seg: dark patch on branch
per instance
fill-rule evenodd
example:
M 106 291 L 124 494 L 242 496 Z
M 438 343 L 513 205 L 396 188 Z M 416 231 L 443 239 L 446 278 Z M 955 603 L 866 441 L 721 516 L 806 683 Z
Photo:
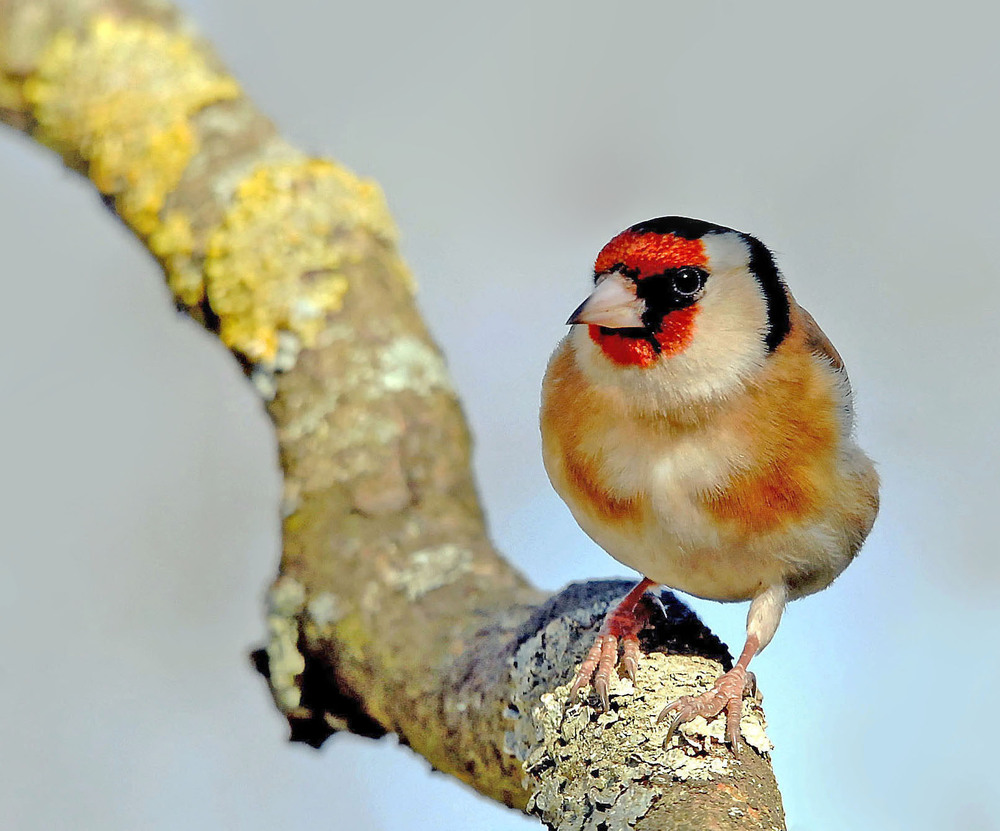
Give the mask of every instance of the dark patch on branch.
M 344 731 L 368 738 L 379 739 L 389 732 L 365 711 L 360 701 L 340 684 L 336 675 L 328 666 L 329 656 L 320 657 L 308 654 L 305 638 L 300 637 L 299 646 L 305 656 L 305 667 L 299 681 L 301 696 L 300 706 L 293 711 L 284 713 L 289 724 L 289 742 L 306 744 L 317 749 L 334 733 Z M 270 684 L 270 670 L 267 652 L 263 648 L 252 651 L 250 657 L 254 667 Z
M 654 607 L 647 626 L 639 633 L 644 652 L 656 651 L 676 655 L 698 655 L 721 662 L 727 670 L 732 667 L 732 658 L 726 645 L 704 625 L 695 612 L 668 590 L 649 591 L 642 601 Z M 581 610 L 590 609 L 594 612 L 589 625 L 580 631 L 584 633 L 600 624 L 606 614 L 635 584 L 617 579 L 570 583 L 540 606 L 522 626 L 510 650 L 511 655 L 527 640 L 535 635 L 551 621 L 563 617 L 576 617 Z

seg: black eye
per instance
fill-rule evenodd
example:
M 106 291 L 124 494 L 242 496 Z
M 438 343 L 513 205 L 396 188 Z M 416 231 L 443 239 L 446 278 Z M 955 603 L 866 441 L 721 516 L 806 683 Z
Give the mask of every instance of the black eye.
M 655 329 L 661 325 L 663 317 L 673 311 L 689 307 L 699 301 L 709 273 L 695 266 L 682 266 L 636 280 L 636 295 L 645 305 L 643 320 L 645 326 Z
M 690 297 L 698 293 L 704 287 L 706 276 L 705 272 L 700 269 L 692 267 L 683 267 L 676 270 L 672 275 L 673 286 L 675 293 L 683 297 Z

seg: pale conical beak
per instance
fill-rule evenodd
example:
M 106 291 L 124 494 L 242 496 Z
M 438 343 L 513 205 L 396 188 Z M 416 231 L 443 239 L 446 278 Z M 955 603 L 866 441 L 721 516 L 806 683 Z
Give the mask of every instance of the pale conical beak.
M 645 310 L 644 303 L 636 297 L 635 284 L 618 273 L 612 273 L 602 280 L 587 299 L 577 308 L 567 321 L 567 325 L 578 324 L 591 324 L 613 329 L 636 328 L 643 327 L 642 315 Z

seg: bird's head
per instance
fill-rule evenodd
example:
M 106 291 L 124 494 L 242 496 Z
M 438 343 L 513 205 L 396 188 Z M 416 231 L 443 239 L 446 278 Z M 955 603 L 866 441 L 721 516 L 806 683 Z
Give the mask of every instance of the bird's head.
M 770 252 L 757 238 L 732 229 L 685 217 L 663 217 L 636 224 L 614 237 L 598 254 L 594 270 L 595 289 L 566 322 L 575 326 L 570 341 L 581 367 L 594 383 L 620 387 L 628 398 L 647 408 L 660 409 L 724 399 L 758 373 L 790 329 L 790 298 Z

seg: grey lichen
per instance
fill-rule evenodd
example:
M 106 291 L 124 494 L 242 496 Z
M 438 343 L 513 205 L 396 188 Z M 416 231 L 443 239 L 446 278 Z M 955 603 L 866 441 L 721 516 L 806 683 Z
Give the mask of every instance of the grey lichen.
M 392 398 L 406 393 L 424 396 L 451 388 L 445 364 L 436 349 L 414 336 L 406 334 L 390 339 L 378 349 L 345 349 L 335 377 L 331 377 L 323 393 L 300 401 L 289 399 L 295 413 L 277 431 L 282 444 L 294 443 L 310 436 L 322 443 L 324 456 L 329 462 L 329 473 L 336 481 L 347 482 L 363 475 L 384 470 L 393 454 L 392 448 L 405 435 L 406 423 Z M 321 344 L 329 345 L 337 341 L 351 341 L 351 330 L 333 323 L 318 337 Z M 400 489 L 396 500 L 389 500 L 388 509 L 398 510 L 408 499 Z M 374 512 L 380 512 L 385 506 L 377 504 Z
M 292 370 L 302 348 L 301 339 L 291 332 L 282 331 L 278 333 L 278 344 L 276 353 L 273 361 L 261 360 L 255 364 L 250 376 L 252 382 L 259 395 L 266 401 L 274 400 L 277 390 L 277 374 Z
M 324 628 L 329 627 L 344 617 L 346 612 L 341 601 L 334 594 L 327 592 L 323 592 L 310 599 L 307 605 L 307 612 L 312 621 L 318 626 Z
M 450 382 L 445 364 L 439 353 L 424 342 L 412 336 L 402 336 L 395 339 L 380 351 L 378 367 L 381 379 L 381 386 L 387 392 L 398 392 L 404 390 L 410 390 L 422 395 L 426 395 L 437 389 L 450 389 Z
M 411 601 L 416 600 L 435 589 L 440 588 L 453 582 L 471 569 L 473 560 L 472 551 L 453 544 L 445 544 L 440 546 L 418 550 L 412 553 L 405 568 L 392 571 L 388 576 L 388 583 L 401 592 Z
M 292 515 L 301 507 L 302 501 L 302 490 L 300 482 L 290 477 L 286 477 L 283 483 L 280 507 L 281 517 L 286 518 Z
M 301 631 L 306 637 L 307 642 L 314 643 L 328 639 L 332 636 L 333 627 L 347 615 L 347 611 L 342 600 L 330 592 L 322 592 L 309 598 L 305 605 L 304 614 L 301 619 Z
M 256 366 L 251 373 L 250 379 L 256 391 L 264 401 L 268 402 L 273 400 L 277 391 L 277 383 L 274 371 L 262 366 Z
M 293 369 L 303 346 L 301 339 L 295 333 L 282 331 L 278 335 L 278 346 L 274 361 L 273 367 L 276 372 L 286 372 Z
M 267 596 L 267 617 L 268 639 L 266 647 L 270 683 L 275 701 L 284 714 L 296 713 L 301 704 L 301 689 L 299 683 L 305 667 L 305 659 L 298 647 L 299 629 L 298 617 L 304 608 L 306 600 L 305 588 L 289 576 L 282 576 L 274 583 Z
M 323 396 L 311 402 L 312 407 L 300 409 L 296 418 L 282 428 L 281 437 L 286 440 L 292 440 L 324 430 L 327 416 L 343 405 L 348 406 L 355 400 L 366 405 L 379 401 L 387 396 L 407 391 L 425 396 L 439 389 L 450 390 L 451 386 L 446 367 L 439 353 L 426 343 L 411 335 L 402 335 L 385 343 L 378 349 L 355 349 L 346 351 L 336 379 L 331 379 Z M 351 340 L 354 336 L 353 330 L 340 324 L 332 324 L 317 337 L 321 346 L 328 346 L 337 341 Z M 385 440 L 381 434 L 372 438 L 376 443 Z
M 721 742 L 724 728 L 722 718 L 707 724 L 701 718 L 683 726 L 666 750 L 663 745 L 668 725 L 655 723 L 658 714 L 665 704 L 682 695 L 705 690 L 723 670 L 719 663 L 696 655 L 667 655 L 655 652 L 642 658 L 635 685 L 626 679 L 612 681 L 609 712 L 597 712 L 593 697 L 569 705 L 569 681 L 553 688 L 551 682 L 556 666 L 575 665 L 580 659 L 580 630 L 591 626 L 597 610 L 582 608 L 553 619 L 519 647 L 513 660 L 512 729 L 506 734 L 505 749 L 523 763 L 525 787 L 532 793 L 527 809 L 554 828 L 615 831 L 629 828 L 648 811 L 664 782 L 719 779 L 730 774 L 732 766 L 741 764 Z M 747 741 L 762 752 L 771 749 L 763 732 L 762 714 L 755 701 L 744 704 L 743 727 Z

